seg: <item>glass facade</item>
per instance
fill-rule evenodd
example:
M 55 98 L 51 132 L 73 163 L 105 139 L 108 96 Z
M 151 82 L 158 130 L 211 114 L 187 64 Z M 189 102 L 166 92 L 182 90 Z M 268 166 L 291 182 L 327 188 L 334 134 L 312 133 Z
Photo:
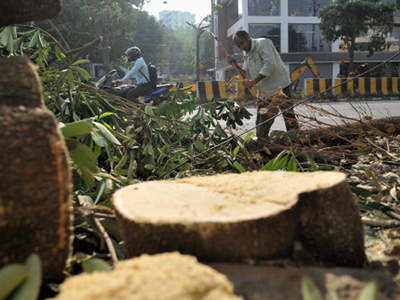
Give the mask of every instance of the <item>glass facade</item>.
M 320 32 L 318 24 L 289 24 L 289 52 L 331 52 L 331 45 L 325 40 Z
M 280 24 L 249 24 L 249 31 L 250 35 L 254 38 L 266 37 L 272 40 L 274 44 L 278 51 L 279 53 L 280 51 L 280 47 L 281 29 Z
M 232 0 L 228 2 L 227 7 L 228 22 L 228 26 L 232 26 L 236 21 L 238 21 L 241 16 L 241 13 L 239 13 L 239 1 L 241 0 Z
M 328 5 L 333 1 L 331 0 L 301 0 L 303 1 L 295 0 L 288 0 L 288 12 L 289 16 L 314 16 L 318 17 L 319 15 L 319 10 L 324 7 Z
M 280 10 L 281 8 L 280 4 L 280 0 L 248 0 L 248 15 L 251 16 L 280 16 Z

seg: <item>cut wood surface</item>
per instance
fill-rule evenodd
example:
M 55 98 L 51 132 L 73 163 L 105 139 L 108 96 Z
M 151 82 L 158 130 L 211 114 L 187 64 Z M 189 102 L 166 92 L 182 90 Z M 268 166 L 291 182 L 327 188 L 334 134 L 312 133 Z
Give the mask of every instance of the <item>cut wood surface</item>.
M 86 273 L 68 278 L 60 287 L 61 293 L 54 299 L 61 300 L 111 300 L 116 299 L 133 300 L 152 299 L 175 300 L 181 299 L 186 300 L 238 300 L 243 298 L 233 295 L 233 286 L 227 279 L 225 275 L 219 273 L 210 267 L 197 262 L 195 257 L 173 253 L 166 253 L 157 255 L 143 255 L 137 258 L 125 260 L 119 263 L 112 272 L 104 272 Z
M 7 26 L 7 25 L 24 23 L 30 21 L 36 21 L 53 18 L 53 17 L 57 16 L 61 9 L 61 0 L 34 0 L 36 1 L 28 0 L 0 0 L 0 9 L 1 15 L 0 22 L 0 26 Z
M 292 254 L 295 240 L 300 239 L 305 247 L 320 260 L 341 265 L 360 266 L 364 261 L 363 232 L 359 213 L 346 183 L 344 174 L 337 172 L 296 173 L 292 172 L 265 172 L 234 174 L 227 174 L 199 177 L 191 177 L 179 180 L 146 182 L 125 187 L 115 193 L 113 199 L 121 230 L 129 256 L 137 256 L 143 253 L 156 253 L 175 250 L 194 255 L 205 261 L 242 261 L 248 259 L 270 259 L 282 257 L 288 257 Z
M 322 299 L 333 299 L 328 296 L 330 292 L 336 292 L 338 299 L 345 300 L 352 300 L 357 299 L 363 289 L 368 284 L 374 281 L 378 284 L 378 290 L 377 297 L 372 299 L 379 300 L 400 299 L 400 289 L 391 276 L 378 270 L 370 269 L 342 268 L 303 268 L 287 267 L 283 268 L 268 266 L 255 266 L 240 264 L 211 264 L 212 267 L 219 272 L 226 275 L 230 281 L 234 284 L 235 289 L 235 293 L 247 300 L 263 300 L 267 299 L 280 300 L 304 300 L 301 287 L 303 278 L 309 278 L 317 287 L 322 295 Z
M 66 147 L 62 135 L 59 131 L 54 115 L 46 109 L 30 109 L 23 106 L 13 107 L 2 105 L 0 97 L 0 267 L 7 264 L 24 261 L 30 254 L 35 253 L 40 256 L 43 267 L 45 281 L 61 277 L 70 251 L 70 201 L 72 185 L 71 172 L 69 166 Z

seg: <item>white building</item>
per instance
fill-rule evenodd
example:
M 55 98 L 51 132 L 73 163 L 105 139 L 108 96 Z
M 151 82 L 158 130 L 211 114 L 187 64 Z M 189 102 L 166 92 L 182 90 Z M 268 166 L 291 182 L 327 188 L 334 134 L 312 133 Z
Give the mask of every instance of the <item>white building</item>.
M 232 36 L 236 30 L 243 29 L 249 32 L 253 38 L 266 36 L 273 41 L 290 71 L 294 70 L 306 57 L 311 57 L 316 64 L 322 77 L 331 78 L 337 77 L 341 70 L 341 63 L 348 61 L 347 51 L 341 51 L 339 42 L 331 44 L 324 39 L 319 29 L 320 18 L 318 16 L 320 9 L 332 2 L 332 0 L 213 0 L 213 4 L 223 4 L 222 8 L 214 13 L 214 31 L 218 38 L 218 43 L 215 44 L 216 74 L 216 80 L 224 80 L 231 77 L 235 73 L 231 66 L 226 63 L 224 48 L 238 58 L 242 56 L 238 48 L 233 45 Z M 381 62 L 391 56 L 394 52 L 380 52 L 371 57 L 367 57 L 366 52 L 356 53 L 355 62 Z M 308 70 L 301 78 L 298 86 L 302 87 L 302 78 L 313 76 Z M 398 42 L 398 27 L 393 34 Z M 400 61 L 398 56 L 396 62 Z
M 167 28 L 175 30 L 176 29 L 182 27 L 187 26 L 187 22 L 195 24 L 195 14 L 188 12 L 166 10 L 165 10 L 159 13 L 159 19 Z

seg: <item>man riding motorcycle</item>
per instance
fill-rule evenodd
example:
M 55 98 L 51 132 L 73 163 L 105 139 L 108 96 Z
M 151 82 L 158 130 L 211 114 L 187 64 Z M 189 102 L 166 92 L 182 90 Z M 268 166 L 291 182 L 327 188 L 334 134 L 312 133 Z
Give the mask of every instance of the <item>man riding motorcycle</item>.
M 130 89 L 126 91 L 125 97 L 129 99 L 136 99 L 140 96 L 146 96 L 150 94 L 155 89 L 150 79 L 150 76 L 148 68 L 141 51 L 137 46 L 126 49 L 125 54 L 129 61 L 134 61 L 134 65 L 129 71 L 122 79 L 116 80 L 113 82 L 118 86 L 126 82 L 129 78 L 135 77 L 136 81 L 136 87 Z

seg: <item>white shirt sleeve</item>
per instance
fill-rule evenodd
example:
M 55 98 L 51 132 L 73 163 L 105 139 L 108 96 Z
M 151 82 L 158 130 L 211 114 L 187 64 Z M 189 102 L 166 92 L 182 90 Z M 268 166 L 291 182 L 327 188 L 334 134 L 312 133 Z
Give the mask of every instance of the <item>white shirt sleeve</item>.
M 266 76 L 267 78 L 270 77 L 274 70 L 276 64 L 275 57 L 274 52 L 275 54 L 274 46 L 271 40 L 270 40 L 264 39 L 266 40 L 260 40 L 257 51 L 261 57 L 264 63 L 259 72 L 261 74 Z

